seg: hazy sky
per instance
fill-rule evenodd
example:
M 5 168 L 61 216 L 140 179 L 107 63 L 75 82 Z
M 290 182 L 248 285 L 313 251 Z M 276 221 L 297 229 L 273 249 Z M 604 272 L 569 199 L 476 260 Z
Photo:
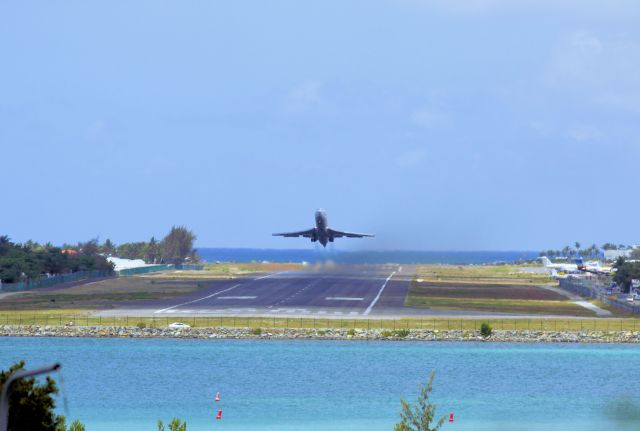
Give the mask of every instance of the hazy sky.
M 332 228 L 377 233 L 376 239 L 338 241 L 338 248 L 455 250 L 482 249 L 536 249 L 562 246 L 573 241 L 639 243 L 640 80 L 640 3 L 633 1 L 408 0 L 404 1 L 152 1 L 81 1 L 3 2 L 0 6 L 0 174 L 1 191 L 0 231 L 16 241 L 74 242 L 95 237 L 123 242 L 164 235 L 172 224 L 184 224 L 196 232 L 199 246 L 301 248 L 312 246 L 306 239 L 271 238 L 271 232 L 311 228 L 316 207 L 326 208 Z

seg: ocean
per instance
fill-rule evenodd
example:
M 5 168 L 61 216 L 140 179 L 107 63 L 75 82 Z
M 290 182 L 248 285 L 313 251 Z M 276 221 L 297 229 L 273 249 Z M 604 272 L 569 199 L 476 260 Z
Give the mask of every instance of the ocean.
M 208 262 L 260 262 L 264 261 L 275 262 L 308 262 L 312 263 L 330 260 L 343 263 L 364 263 L 377 264 L 390 263 L 411 264 L 426 263 L 461 264 L 484 264 L 500 262 L 514 262 L 536 258 L 539 253 L 534 251 L 347 251 L 335 249 L 330 245 L 325 249 L 319 246 L 312 249 L 263 249 L 241 248 L 198 248 L 198 254 Z
M 168 420 L 177 417 L 187 421 L 189 431 L 220 429 L 238 431 L 331 431 L 335 430 L 376 431 L 391 430 L 399 418 L 400 398 L 415 400 L 419 384 L 425 382 L 431 370 L 436 370 L 432 401 L 438 405 L 437 416 L 454 414 L 454 422 L 445 424 L 443 430 L 565 431 L 628 430 L 640 428 L 640 347 L 633 345 L 604 345 L 419 342 L 312 341 L 141 339 L 32 338 L 0 338 L 0 367 L 6 369 L 12 363 L 24 358 L 30 368 L 58 361 L 62 362 L 62 372 L 54 377 L 62 381 L 57 410 L 71 419 L 80 419 L 90 431 L 154 430 L 158 419 Z M 214 420 L 218 408 L 223 410 L 222 421 Z M 222 395 L 220 403 L 213 401 L 217 391 Z

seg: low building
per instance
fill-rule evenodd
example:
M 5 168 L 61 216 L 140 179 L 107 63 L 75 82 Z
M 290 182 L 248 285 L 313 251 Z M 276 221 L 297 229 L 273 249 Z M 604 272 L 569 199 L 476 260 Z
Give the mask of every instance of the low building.
M 635 245 L 633 249 L 606 250 L 604 252 L 604 256 L 605 260 L 614 261 L 621 257 L 626 258 L 624 259 L 629 259 L 632 251 L 637 247 Z
M 141 259 L 126 259 L 114 257 L 107 257 L 108 261 L 114 264 L 114 270 L 119 271 L 127 269 L 137 268 L 149 266 L 153 265 L 148 265 Z

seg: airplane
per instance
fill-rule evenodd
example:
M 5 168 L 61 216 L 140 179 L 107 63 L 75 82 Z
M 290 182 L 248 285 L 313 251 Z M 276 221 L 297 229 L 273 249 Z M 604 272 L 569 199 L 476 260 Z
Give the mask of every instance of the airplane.
M 274 233 L 273 236 L 294 237 L 305 237 L 310 238 L 312 243 L 313 242 L 319 241 L 325 248 L 328 242 L 333 242 L 335 238 L 346 237 L 352 238 L 373 237 L 374 235 L 370 234 L 346 232 L 335 230 L 328 227 L 326 212 L 322 209 L 318 209 L 315 213 L 315 220 L 316 226 L 310 229 L 301 231 L 284 233 Z
M 554 270 L 558 272 L 571 273 L 576 273 L 580 272 L 577 264 L 552 263 L 545 255 L 539 258 L 542 262 L 545 268 L 552 273 Z
M 592 262 L 584 262 L 582 258 L 577 258 L 576 262 L 578 270 L 585 272 L 592 273 L 598 275 L 608 275 L 612 273 L 615 269 L 611 267 L 600 266 L 600 262 L 596 261 Z

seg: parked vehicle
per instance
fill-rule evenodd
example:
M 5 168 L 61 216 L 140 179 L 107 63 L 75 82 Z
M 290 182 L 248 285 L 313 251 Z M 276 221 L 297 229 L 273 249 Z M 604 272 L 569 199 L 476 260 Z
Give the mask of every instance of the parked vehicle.
M 174 322 L 170 324 L 169 323 L 168 328 L 173 329 L 184 329 L 191 328 L 191 326 L 181 322 Z

